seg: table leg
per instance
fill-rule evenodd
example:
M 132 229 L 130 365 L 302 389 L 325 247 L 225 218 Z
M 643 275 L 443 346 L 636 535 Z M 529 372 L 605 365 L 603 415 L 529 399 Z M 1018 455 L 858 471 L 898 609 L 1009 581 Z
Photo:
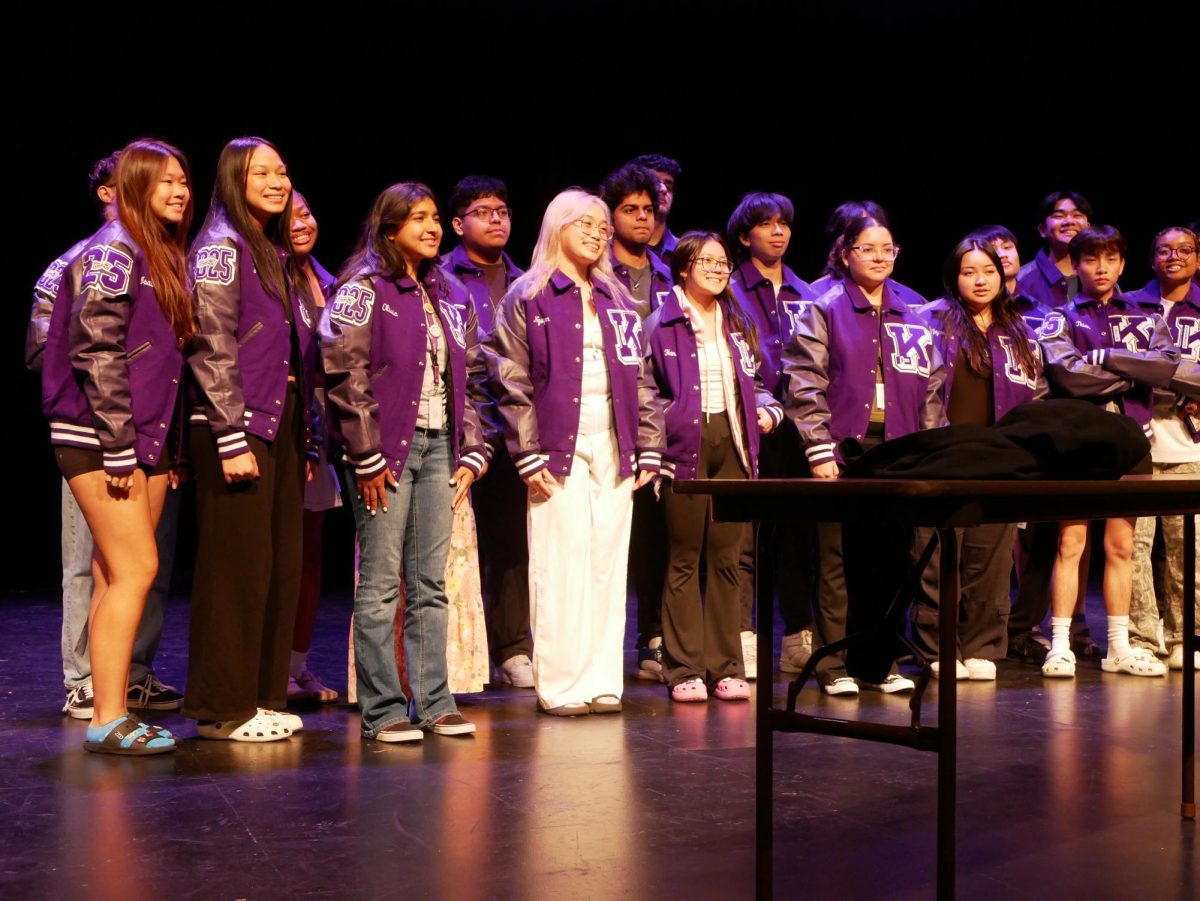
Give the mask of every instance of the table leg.
M 955 873 L 956 851 L 955 833 L 956 783 L 956 705 L 957 613 L 959 605 L 959 566 L 957 537 L 953 528 L 938 528 L 938 534 L 941 551 L 939 605 L 939 639 L 938 726 L 939 732 L 938 765 L 937 898 L 951 901 L 955 896 Z
M 1183 618 L 1183 680 L 1182 791 L 1181 816 L 1188 819 L 1196 819 L 1195 786 L 1195 684 L 1194 657 L 1197 644 L 1195 637 L 1196 624 L 1195 613 L 1196 556 L 1195 552 L 1196 532 L 1196 515 L 1184 515 Z
M 772 721 L 774 677 L 773 658 L 774 606 L 769 604 L 767 610 L 757 610 L 758 642 L 758 665 L 755 732 L 756 738 L 756 898 L 760 901 L 771 901 L 773 890 L 773 732 Z M 758 564 L 755 568 L 755 596 L 757 597 Z M 757 535 L 758 523 L 754 527 Z

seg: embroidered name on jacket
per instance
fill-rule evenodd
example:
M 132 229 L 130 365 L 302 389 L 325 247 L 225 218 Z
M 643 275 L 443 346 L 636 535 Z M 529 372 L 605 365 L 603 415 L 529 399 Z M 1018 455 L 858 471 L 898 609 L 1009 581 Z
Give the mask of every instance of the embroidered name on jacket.
M 1007 336 L 999 336 L 998 341 L 1005 355 L 1004 375 L 1009 382 L 1033 389 L 1037 387 L 1037 381 L 1034 375 L 1026 373 L 1018 358 L 1012 337 Z M 1040 357 L 1040 347 L 1034 342 L 1030 342 L 1032 352 L 1035 360 Z
M 884 323 L 884 329 L 892 344 L 891 365 L 896 372 L 916 374 L 927 378 L 931 372 L 931 350 L 933 342 L 932 334 L 927 327 L 905 323 Z
M 444 300 L 440 300 L 439 305 L 444 323 L 457 344 L 461 347 L 465 347 L 465 327 L 459 307 Z
M 110 297 L 115 297 L 127 292 L 132 268 L 132 259 L 120 250 L 108 245 L 100 245 L 87 249 L 83 258 L 83 274 L 81 280 L 82 291 L 93 290 L 102 295 Z
M 1137 316 L 1122 315 L 1110 317 L 1109 324 L 1114 345 L 1123 345 L 1127 350 L 1136 351 L 1148 348 L 1154 326 L 1153 318 L 1146 316 Z
M 370 319 L 375 298 L 375 291 L 366 285 L 354 284 L 345 284 L 337 291 L 330 315 L 331 319 L 351 327 L 360 327 L 366 324 Z
M 232 284 L 235 276 L 237 255 L 236 248 L 225 245 L 207 245 L 197 250 L 193 266 L 193 275 L 196 282 L 223 286 Z
M 636 311 L 616 309 L 609 309 L 607 315 L 617 337 L 616 350 L 617 358 L 622 364 L 635 366 L 639 364 L 641 353 L 641 321 Z
M 741 369 L 746 376 L 753 378 L 756 372 L 756 364 L 753 353 L 747 341 L 741 333 L 731 333 L 729 337 L 738 350 L 739 362 Z
M 781 306 L 787 318 L 788 336 L 794 335 L 797 332 L 800 320 L 808 307 L 813 302 L 808 300 L 783 300 Z
M 1174 320 L 1178 335 L 1177 343 L 1181 351 L 1181 356 L 1195 362 L 1200 362 L 1200 318 L 1179 316 Z

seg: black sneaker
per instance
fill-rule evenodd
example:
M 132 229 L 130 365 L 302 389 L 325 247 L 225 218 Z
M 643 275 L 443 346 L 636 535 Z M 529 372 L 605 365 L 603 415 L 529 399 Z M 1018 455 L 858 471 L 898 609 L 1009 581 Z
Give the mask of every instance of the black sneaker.
M 1011 659 L 1040 664 L 1044 662 L 1048 653 L 1048 649 L 1045 645 L 1038 641 L 1036 635 L 1031 631 L 1026 631 L 1009 637 L 1007 656 Z
M 72 689 L 68 692 L 62 711 L 73 718 L 91 720 L 93 715 L 93 702 L 92 683 L 89 679 Z
M 183 695 L 178 690 L 159 681 L 155 675 L 150 673 L 142 681 L 129 685 L 127 692 L 127 705 L 129 709 L 164 711 L 173 711 L 182 708 Z

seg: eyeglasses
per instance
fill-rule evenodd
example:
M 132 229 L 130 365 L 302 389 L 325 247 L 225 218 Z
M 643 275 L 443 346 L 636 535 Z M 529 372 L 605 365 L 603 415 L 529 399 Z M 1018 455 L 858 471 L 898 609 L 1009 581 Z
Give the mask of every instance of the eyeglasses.
M 707 257 L 700 257 L 693 261 L 694 265 L 698 265 L 704 272 L 711 273 L 731 273 L 733 268 L 731 262 L 726 259 L 718 259 Z
M 901 249 L 899 245 L 886 245 L 882 247 L 877 247 L 873 245 L 856 245 L 849 249 L 863 258 L 877 260 L 895 260 Z
M 586 217 L 574 221 L 572 224 L 586 234 L 599 236 L 602 240 L 607 241 L 611 238 L 612 232 L 610 228 L 605 224 Z
M 1186 261 L 1196 253 L 1196 248 L 1191 246 L 1184 245 L 1179 247 L 1160 246 L 1155 249 L 1155 258 L 1161 260 L 1167 260 L 1176 255 L 1180 260 Z
M 510 221 L 512 217 L 512 212 L 510 208 L 506 207 L 499 207 L 495 208 L 485 207 L 479 207 L 468 210 L 463 214 L 463 218 L 470 216 L 482 222 L 490 222 L 493 218 L 497 218 L 502 222 Z

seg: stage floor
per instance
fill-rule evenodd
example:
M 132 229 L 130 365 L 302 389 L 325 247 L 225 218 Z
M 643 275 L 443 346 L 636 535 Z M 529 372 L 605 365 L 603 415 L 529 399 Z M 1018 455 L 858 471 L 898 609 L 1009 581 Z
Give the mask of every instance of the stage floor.
M 150 715 L 186 738 L 176 754 L 152 759 L 104 758 L 81 750 L 86 724 L 60 715 L 59 607 L 55 597 L 0 599 L 0 898 L 632 898 L 750 898 L 754 879 L 753 707 L 749 704 L 672 705 L 663 686 L 628 679 L 623 715 L 564 720 L 536 714 L 532 691 L 506 688 L 460 698 L 461 711 L 480 727 L 474 738 L 429 737 L 415 745 L 384 745 L 360 739 L 357 713 L 343 704 L 304 708 L 305 731 L 293 739 L 261 746 L 198 740 L 191 722 L 176 715 Z M 1192 898 L 1200 897 L 1195 824 L 1179 819 L 1181 674 L 1155 679 L 1101 674 L 1097 662 L 1082 662 L 1076 681 L 1045 681 L 1033 665 L 1001 664 L 999 683 L 959 683 L 958 892 L 963 899 Z M 780 898 L 929 899 L 934 893 L 936 756 L 891 746 L 814 736 L 780 735 L 776 739 L 776 884 Z M 343 689 L 348 599 L 327 598 L 320 613 L 310 668 Z M 800 698 L 804 709 L 902 722 L 909 713 L 904 699 L 864 693 L 859 700 L 822 697 L 810 688 Z M 182 687 L 186 664 L 187 600 L 171 599 L 157 668 L 163 680 Z M 1093 626 L 1102 625 L 1102 611 L 1092 605 Z

